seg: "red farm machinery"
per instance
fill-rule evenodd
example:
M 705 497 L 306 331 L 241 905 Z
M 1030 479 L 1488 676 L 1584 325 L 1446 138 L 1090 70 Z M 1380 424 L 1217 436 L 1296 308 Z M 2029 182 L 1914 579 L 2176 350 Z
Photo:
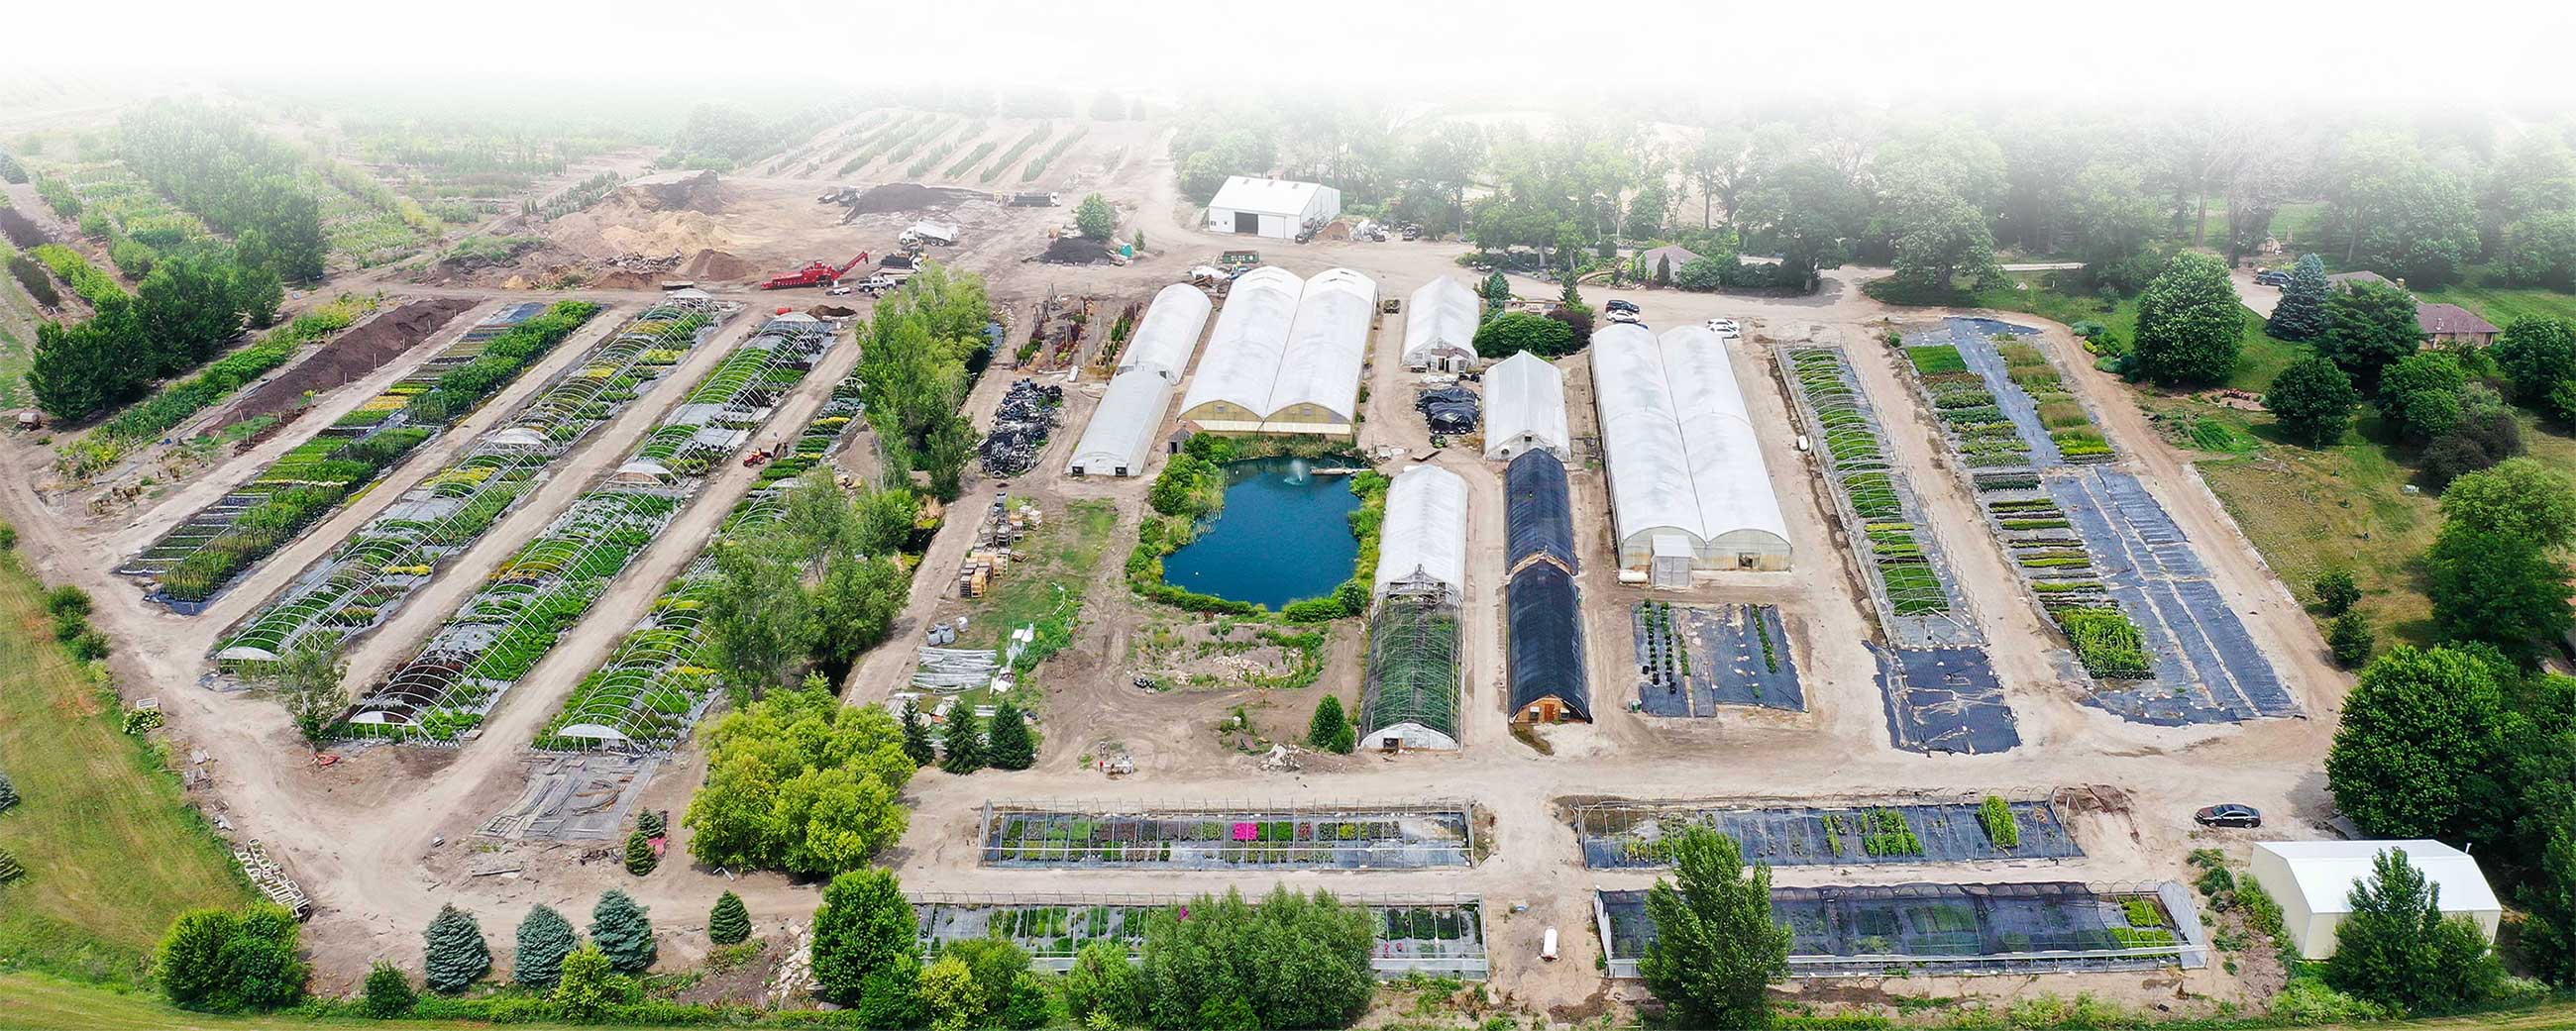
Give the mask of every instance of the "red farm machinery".
M 821 260 L 812 261 L 795 272 L 774 277 L 762 283 L 760 288 L 767 290 L 830 286 L 836 284 L 841 277 L 866 262 L 870 255 L 866 252 L 862 252 L 848 263 L 837 268 Z

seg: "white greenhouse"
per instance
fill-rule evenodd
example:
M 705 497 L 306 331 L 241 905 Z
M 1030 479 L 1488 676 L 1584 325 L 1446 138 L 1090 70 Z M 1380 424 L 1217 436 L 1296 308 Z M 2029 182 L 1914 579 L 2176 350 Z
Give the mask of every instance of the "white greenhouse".
M 1209 204 L 1206 227 L 1211 231 L 1294 240 L 1305 223 L 1322 223 L 1340 215 L 1342 197 L 1337 189 L 1319 184 L 1248 176 L 1230 176 Z
M 1710 331 L 1697 326 L 1668 330 L 1659 340 L 1641 326 L 1613 325 L 1595 332 L 1591 347 L 1595 399 L 1607 459 L 1621 568 L 1646 572 L 1655 586 L 1687 587 L 1692 569 L 1788 569 L 1791 558 L 1785 523 L 1759 449 L 1759 440 L 1721 341 Z
M 1405 340 L 1401 358 L 1408 368 L 1458 371 L 1472 367 L 1476 359 L 1472 339 L 1481 321 L 1482 305 L 1474 292 L 1453 278 L 1442 275 L 1426 283 L 1411 294 L 1405 312 Z
M 1212 311 L 1212 304 L 1206 294 L 1192 284 L 1178 283 L 1164 287 L 1154 297 L 1143 318 L 1136 324 L 1115 369 L 1121 373 L 1140 368 L 1156 371 L 1168 382 L 1177 383 L 1185 372 Z
M 1247 271 L 1232 283 L 1184 399 L 1182 417 L 1214 432 L 1258 432 L 1297 311 L 1305 281 L 1285 270 L 1270 265 Z
M 1158 368 L 1145 367 L 1114 375 L 1075 449 L 1067 471 L 1075 475 L 1143 476 L 1175 386 Z
M 1464 597 L 1468 499 L 1465 481 L 1458 474 L 1432 465 L 1415 465 L 1394 476 L 1389 486 L 1381 524 L 1380 553 L 1374 576 L 1373 593 L 1384 595 L 1392 584 L 1413 587 L 1444 586 L 1452 599 Z
M 2254 845 L 2250 873 L 2280 903 L 2284 928 L 2307 960 L 2323 960 L 2335 954 L 2337 929 L 2351 910 L 2350 895 L 2354 886 L 2372 876 L 2374 860 L 2383 851 L 2400 851 L 2439 891 L 2438 907 L 2443 916 L 2468 916 L 2492 941 L 2501 923 L 2502 906 L 2473 856 L 2437 840 L 2259 842 Z
M 1271 266 L 1246 273 L 1233 284 L 1183 402 L 1182 418 L 1207 431 L 1223 433 L 1284 433 L 1350 437 L 1356 422 L 1358 391 L 1377 299 L 1375 281 L 1348 269 L 1331 269 L 1306 282 Z
M 1490 367 L 1484 372 L 1485 430 L 1485 457 L 1505 461 L 1531 450 L 1546 450 L 1563 460 L 1572 458 L 1562 370 L 1533 354 L 1523 351 Z

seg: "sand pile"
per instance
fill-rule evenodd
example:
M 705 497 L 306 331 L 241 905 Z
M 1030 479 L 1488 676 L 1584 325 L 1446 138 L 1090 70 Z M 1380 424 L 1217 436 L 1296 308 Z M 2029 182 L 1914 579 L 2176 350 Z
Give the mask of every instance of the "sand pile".
M 610 254 L 632 253 L 653 255 L 686 254 L 729 248 L 733 236 L 715 217 L 693 210 L 656 213 L 621 224 L 608 224 L 597 231 L 597 238 Z
M 747 279 L 759 274 L 759 265 L 724 251 L 712 249 L 701 249 L 677 268 L 674 273 L 681 278 L 721 281 Z

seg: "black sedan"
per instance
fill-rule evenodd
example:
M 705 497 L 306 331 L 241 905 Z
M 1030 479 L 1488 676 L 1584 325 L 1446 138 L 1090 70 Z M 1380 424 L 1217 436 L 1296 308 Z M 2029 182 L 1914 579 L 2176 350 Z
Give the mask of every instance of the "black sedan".
M 2278 270 L 2264 270 L 2256 273 L 2253 279 L 2257 284 L 2279 288 L 2286 287 L 2293 279 L 2289 273 Z
M 2231 828 L 2256 828 L 2261 826 L 2262 819 L 2260 812 L 2252 807 L 2240 804 L 2229 803 L 2205 807 L 2195 812 L 2195 821 L 2204 826 Z

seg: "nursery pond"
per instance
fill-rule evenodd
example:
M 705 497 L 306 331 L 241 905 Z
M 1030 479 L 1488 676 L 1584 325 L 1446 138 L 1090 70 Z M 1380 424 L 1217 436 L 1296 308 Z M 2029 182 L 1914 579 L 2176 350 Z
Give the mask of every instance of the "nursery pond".
M 1353 476 L 1321 473 L 1314 470 L 1365 468 L 1357 458 L 1329 457 L 1317 459 L 1274 457 L 1228 463 L 1224 508 L 1197 538 L 1165 559 L 1165 581 L 1191 591 L 1278 609 L 1293 601 L 1327 594 L 1351 576 L 1359 545 L 1348 518 L 1362 503 L 1352 488 Z

